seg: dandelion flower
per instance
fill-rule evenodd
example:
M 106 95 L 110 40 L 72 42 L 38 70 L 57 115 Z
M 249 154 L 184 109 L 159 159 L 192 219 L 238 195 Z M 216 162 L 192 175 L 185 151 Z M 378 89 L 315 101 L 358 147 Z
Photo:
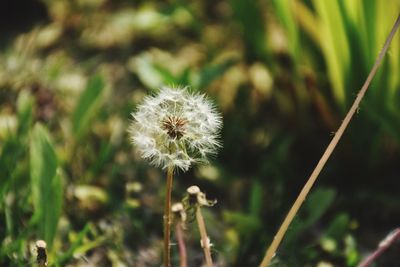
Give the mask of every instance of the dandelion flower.
M 161 167 L 165 169 L 169 168 L 187 171 L 193 163 L 202 162 L 207 162 L 207 155 L 214 154 L 221 145 L 219 141 L 219 134 L 222 124 L 222 120 L 220 115 L 216 110 L 213 104 L 207 100 L 203 94 L 195 94 L 191 93 L 184 88 L 174 88 L 164 87 L 154 96 L 148 96 L 132 115 L 134 120 L 130 128 L 131 138 L 133 142 L 143 158 L 150 160 L 151 164 Z

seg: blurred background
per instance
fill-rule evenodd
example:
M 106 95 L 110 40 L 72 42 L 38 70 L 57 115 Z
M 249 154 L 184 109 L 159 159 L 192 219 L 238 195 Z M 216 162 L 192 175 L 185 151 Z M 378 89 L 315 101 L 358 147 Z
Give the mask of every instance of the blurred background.
M 186 173 L 178 173 L 174 182 L 173 199 L 179 201 L 188 186 L 196 184 L 212 199 L 219 201 L 215 207 L 203 209 L 211 241 L 213 257 L 218 266 L 257 266 L 292 203 L 325 149 L 364 81 L 400 10 L 400 1 L 357 0 L 337 1 L 307 0 L 206 0 L 200 1 L 112 0 L 17 0 L 0 2 L 0 266 L 26 266 L 35 262 L 34 242 L 38 239 L 47 240 L 50 266 L 160 266 L 162 255 L 162 218 L 166 174 L 143 161 L 130 143 L 127 131 L 131 119 L 130 114 L 146 95 L 165 85 L 183 85 L 208 95 L 223 114 L 222 149 L 209 165 L 197 166 Z M 354 266 L 392 230 L 400 224 L 400 35 L 398 32 L 360 108 L 289 230 L 274 260 L 274 266 Z M 188 223 L 186 232 L 189 266 L 200 266 L 203 259 L 196 224 Z M 377 266 L 399 266 L 398 244 L 382 256 Z M 177 248 L 172 246 L 173 266 L 179 263 Z

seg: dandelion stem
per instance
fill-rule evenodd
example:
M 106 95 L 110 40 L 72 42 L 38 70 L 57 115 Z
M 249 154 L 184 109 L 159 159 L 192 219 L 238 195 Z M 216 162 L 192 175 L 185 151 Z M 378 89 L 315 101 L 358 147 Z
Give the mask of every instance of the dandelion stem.
M 371 265 L 376 259 L 388 249 L 398 240 L 400 240 L 400 228 L 397 228 L 389 234 L 383 241 L 381 241 L 377 249 L 367 257 L 360 263 L 359 263 L 358 267 L 367 267 Z
M 179 251 L 180 267 L 187 267 L 187 255 L 186 248 L 183 231 L 183 223 L 181 220 L 177 220 L 175 227 L 175 231 L 176 237 L 178 243 Z
M 201 242 L 203 249 L 206 261 L 206 263 L 207 267 L 211 267 L 213 266 L 210 249 L 210 244 L 208 236 L 206 230 L 204 219 L 201 212 L 201 208 L 199 204 L 196 209 L 196 217 L 201 237 Z
M 171 266 L 170 261 L 170 243 L 171 221 L 171 198 L 173 179 L 173 167 L 168 167 L 167 174 L 166 196 L 164 215 L 164 267 L 169 267 Z
M 322 169 L 338 143 L 349 123 L 354 114 L 359 107 L 360 103 L 366 92 L 383 58 L 386 53 L 396 31 L 400 23 L 400 15 L 399 15 L 392 29 L 369 74 L 364 84 L 360 90 L 354 102 L 334 136 L 323 154 L 314 170 L 301 191 L 280 227 L 264 257 L 263 261 L 261 262 L 260 267 L 267 267 L 275 254 L 277 249 L 294 217 L 297 213 L 312 187 Z

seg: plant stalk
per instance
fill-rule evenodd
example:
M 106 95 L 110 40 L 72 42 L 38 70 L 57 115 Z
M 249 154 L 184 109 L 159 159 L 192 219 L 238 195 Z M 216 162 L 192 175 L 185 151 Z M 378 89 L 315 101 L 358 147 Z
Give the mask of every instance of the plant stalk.
M 171 198 L 173 179 L 173 167 L 168 167 L 167 174 L 166 195 L 165 207 L 164 212 L 164 267 L 169 267 L 171 266 L 170 259 L 170 244 L 171 222 Z
M 383 241 L 381 241 L 377 249 L 362 261 L 358 266 L 359 267 L 367 267 L 371 265 L 376 259 L 388 249 L 398 240 L 400 240 L 400 228 L 398 228 L 391 232 Z
M 175 233 L 178 244 L 179 251 L 180 267 L 187 267 L 187 255 L 186 248 L 183 231 L 183 222 L 180 220 L 178 220 L 175 225 Z
M 210 244 L 205 225 L 204 219 L 201 212 L 201 208 L 199 204 L 196 209 L 196 217 L 201 237 L 201 241 L 205 257 L 207 267 L 212 267 L 213 265 L 210 249 Z
M 259 267 L 267 267 L 275 254 L 277 249 L 283 238 L 289 226 L 308 194 L 325 164 L 334 150 L 348 125 L 351 119 L 358 109 L 361 101 L 364 96 L 384 57 L 400 23 L 400 13 L 393 27 L 368 76 L 365 82 L 359 92 L 354 102 L 328 146 L 319 161 L 314 170 L 301 191 L 280 227 L 265 255 Z

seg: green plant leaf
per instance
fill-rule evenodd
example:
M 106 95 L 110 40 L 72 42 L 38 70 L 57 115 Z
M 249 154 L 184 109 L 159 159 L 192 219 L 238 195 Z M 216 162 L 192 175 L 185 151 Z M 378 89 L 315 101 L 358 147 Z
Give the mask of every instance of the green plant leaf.
M 262 205 L 263 201 L 262 202 L 263 193 L 263 189 L 259 181 L 254 181 L 252 185 L 251 190 L 249 205 L 249 210 L 251 215 L 255 217 L 258 217 L 260 214 L 262 209 Z
M 305 203 L 305 210 L 308 215 L 304 222 L 304 227 L 310 226 L 316 222 L 326 211 L 332 203 L 336 195 L 334 189 L 318 188 L 312 193 L 310 195 L 308 199 Z
M 321 33 L 321 43 L 328 70 L 329 77 L 333 88 L 333 94 L 338 104 L 343 110 L 346 106 L 346 89 L 347 77 L 351 61 L 350 60 L 350 50 L 342 13 L 338 1 L 328 1 L 314 0 L 313 3 L 320 19 L 320 23 L 319 25 Z
M 32 96 L 26 91 L 21 91 L 21 92 L 18 97 L 17 101 L 18 121 L 18 135 L 20 135 L 24 136 L 27 134 L 30 127 L 32 121 L 33 105 L 34 102 Z
M 81 231 L 76 235 L 74 240 L 71 240 L 71 244 L 68 250 L 58 257 L 56 259 L 57 264 L 61 265 L 59 266 L 64 266 L 68 262 L 75 252 L 84 243 L 85 239 L 90 231 L 93 227 L 92 223 L 87 223 Z
M 0 141 L 0 199 L 3 199 L 4 194 L 7 192 L 11 181 L 14 180 L 18 172 L 18 168 L 24 164 L 16 164 L 21 161 L 22 161 L 25 156 L 25 152 L 27 148 L 27 138 L 29 130 L 31 126 L 34 101 L 31 95 L 26 91 L 21 91 L 17 100 L 17 111 L 18 125 L 16 134 L 10 135 L 2 145 Z
M 299 33 L 298 26 L 295 19 L 292 9 L 293 7 L 294 1 L 288 0 L 274 0 L 272 2 L 275 8 L 278 17 L 280 21 L 284 28 L 285 28 L 288 40 L 289 51 L 294 58 L 294 59 L 298 60 L 299 52 Z
M 350 219 L 348 215 L 344 213 L 339 213 L 333 221 L 329 226 L 325 234 L 327 236 L 333 238 L 338 241 L 342 239 L 348 230 L 349 229 Z
M 99 73 L 89 80 L 85 90 L 82 94 L 74 111 L 72 115 L 72 123 L 73 133 L 76 139 L 80 139 L 85 132 L 89 129 L 91 120 L 95 115 L 96 112 L 101 104 L 102 100 L 102 93 L 105 87 L 105 82 L 103 78 Z
M 171 85 L 171 86 L 176 84 L 178 79 L 167 69 L 159 65 L 155 64 L 154 63 L 154 68 L 161 76 L 163 81 L 163 85 Z
M 166 70 L 156 66 L 155 65 L 150 55 L 145 53 L 141 55 L 134 58 L 130 60 L 128 64 L 128 68 L 137 75 L 139 79 L 144 85 L 152 90 L 156 90 L 167 83 L 171 77 L 171 74 Z
M 30 170 L 32 193 L 32 197 L 35 210 L 34 215 L 38 225 L 38 232 L 39 238 L 44 239 L 50 248 L 51 248 L 56 232 L 59 219 L 61 213 L 63 197 L 61 179 L 57 173 L 58 161 L 53 146 L 50 141 L 48 132 L 42 125 L 36 124 L 31 135 L 30 146 Z
M 223 214 L 224 221 L 234 224 L 235 228 L 241 234 L 245 235 L 256 232 L 261 226 L 261 223 L 258 217 L 252 216 L 251 215 L 238 212 L 224 211 Z
M 255 57 L 265 59 L 267 58 L 266 46 L 267 42 L 266 41 L 267 39 L 265 31 L 265 24 L 258 5 L 257 1 L 253 0 L 231 0 L 231 5 L 233 9 L 236 20 L 239 22 L 242 28 L 243 36 L 246 44 L 250 59 Z
M 232 58 L 229 59 L 219 64 L 215 64 L 206 66 L 200 71 L 195 75 L 191 78 L 192 82 L 191 83 L 194 88 L 199 89 L 207 87 L 208 85 L 221 76 L 231 67 L 237 62 L 237 60 Z

